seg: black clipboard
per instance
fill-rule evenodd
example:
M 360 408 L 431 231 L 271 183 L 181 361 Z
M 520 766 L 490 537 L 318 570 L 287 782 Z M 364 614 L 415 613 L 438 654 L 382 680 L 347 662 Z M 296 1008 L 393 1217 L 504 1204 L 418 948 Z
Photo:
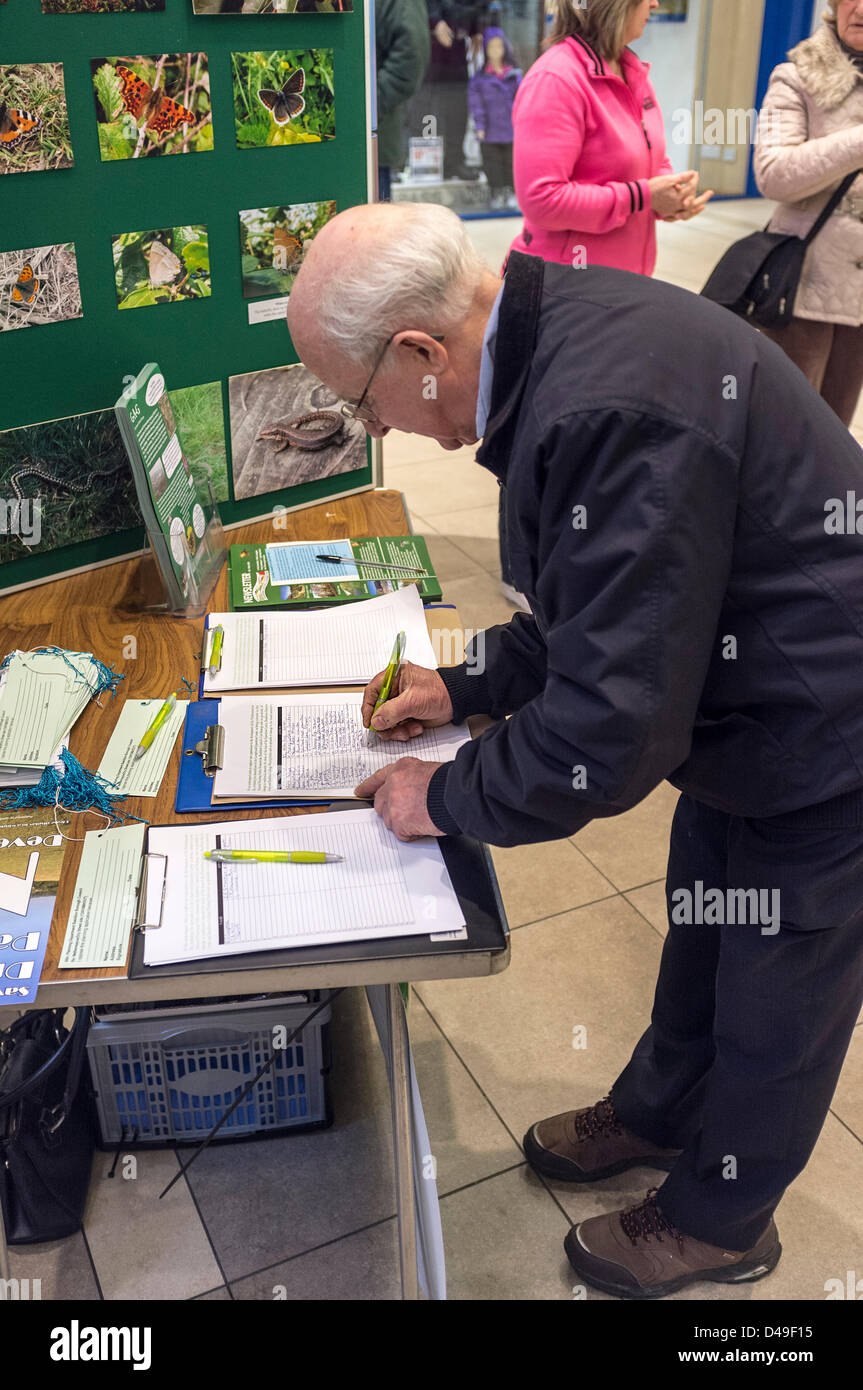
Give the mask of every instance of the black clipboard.
M 438 843 L 466 922 L 467 939 L 431 941 L 428 936 L 418 935 L 284 948 L 154 966 L 144 964 L 144 933 L 138 929 L 134 933 L 128 979 L 152 979 L 303 966 L 322 966 L 434 955 L 503 953 L 508 947 L 509 931 L 488 846 L 465 837 L 443 837 Z M 369 804 L 362 802 L 343 802 L 331 804 L 330 811 L 357 810 Z

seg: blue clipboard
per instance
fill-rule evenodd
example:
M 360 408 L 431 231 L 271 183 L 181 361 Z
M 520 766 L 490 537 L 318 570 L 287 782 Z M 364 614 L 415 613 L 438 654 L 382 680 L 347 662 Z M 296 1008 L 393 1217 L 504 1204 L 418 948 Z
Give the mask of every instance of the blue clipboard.
M 201 756 L 195 750 L 196 744 L 203 739 L 207 726 L 218 722 L 219 699 L 189 701 L 183 729 L 180 768 L 174 809 L 179 813 L 244 810 L 325 805 L 331 804 L 328 800 L 269 799 L 259 801 L 225 802 L 212 803 L 214 780 L 204 772 Z

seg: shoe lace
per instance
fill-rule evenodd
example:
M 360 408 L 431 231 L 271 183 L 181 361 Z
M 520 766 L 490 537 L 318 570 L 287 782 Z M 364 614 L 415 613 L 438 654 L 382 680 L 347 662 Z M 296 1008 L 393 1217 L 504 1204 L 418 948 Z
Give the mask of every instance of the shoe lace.
M 623 1212 L 620 1218 L 621 1228 L 635 1247 L 639 1238 L 648 1239 L 655 1236 L 662 1244 L 664 1233 L 671 1236 L 682 1249 L 684 1236 L 663 1214 L 656 1201 L 657 1188 L 652 1188 L 647 1193 L 646 1197 L 642 1203 Z
M 576 1113 L 574 1122 L 577 1138 L 583 1140 L 610 1133 L 618 1134 L 622 1132 L 620 1124 L 615 1114 L 613 1103 L 609 1095 L 585 1111 Z

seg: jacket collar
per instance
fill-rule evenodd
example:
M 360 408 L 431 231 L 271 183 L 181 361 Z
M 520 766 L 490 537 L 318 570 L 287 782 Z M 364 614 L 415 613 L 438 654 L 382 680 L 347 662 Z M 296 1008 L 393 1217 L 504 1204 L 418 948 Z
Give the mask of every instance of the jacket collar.
M 821 108 L 830 111 L 843 104 L 861 78 L 861 74 L 852 61 L 842 50 L 835 27 L 825 22 L 813 36 L 803 41 L 788 53 L 789 61 L 796 66 L 803 86 Z
M 617 80 L 614 74 L 595 48 L 580 36 L 569 36 L 564 41 L 575 55 L 589 76 L 593 78 Z M 625 47 L 620 60 L 628 85 L 636 92 L 646 85 L 650 71 L 650 64 L 642 61 L 632 49 Z
M 510 454 L 525 388 L 532 364 L 544 283 L 545 263 L 538 257 L 512 252 L 508 259 L 498 322 L 490 414 L 483 443 L 476 459 L 502 481 L 506 479 Z

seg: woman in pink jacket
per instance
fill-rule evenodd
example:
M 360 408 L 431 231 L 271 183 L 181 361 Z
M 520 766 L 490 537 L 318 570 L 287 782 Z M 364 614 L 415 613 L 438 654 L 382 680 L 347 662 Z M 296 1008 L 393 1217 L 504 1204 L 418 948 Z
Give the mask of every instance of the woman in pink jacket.
M 649 77 L 649 68 L 626 46 L 640 37 L 659 0 L 557 0 L 556 15 L 544 52 L 523 78 L 513 106 L 515 190 L 525 225 L 510 249 L 578 267 L 597 263 L 651 276 L 656 262 L 656 219 L 688 220 L 700 214 L 713 192 L 696 197 L 698 176 L 694 171 L 675 173 L 667 156 L 663 119 Z M 506 494 L 501 488 L 499 512 L 501 588 L 508 600 L 523 609 L 528 606 L 512 582 L 505 538 Z
M 544 54 L 534 63 L 523 80 L 514 105 L 514 168 L 517 199 L 524 215 L 524 227 L 511 249 L 576 266 L 599 264 L 651 275 L 656 261 L 655 219 L 688 220 L 702 211 L 712 193 L 696 198 L 698 176 L 695 172 L 675 173 L 667 156 L 663 119 L 649 77 L 649 68 L 626 46 L 640 37 L 658 0 L 560 0 Z

